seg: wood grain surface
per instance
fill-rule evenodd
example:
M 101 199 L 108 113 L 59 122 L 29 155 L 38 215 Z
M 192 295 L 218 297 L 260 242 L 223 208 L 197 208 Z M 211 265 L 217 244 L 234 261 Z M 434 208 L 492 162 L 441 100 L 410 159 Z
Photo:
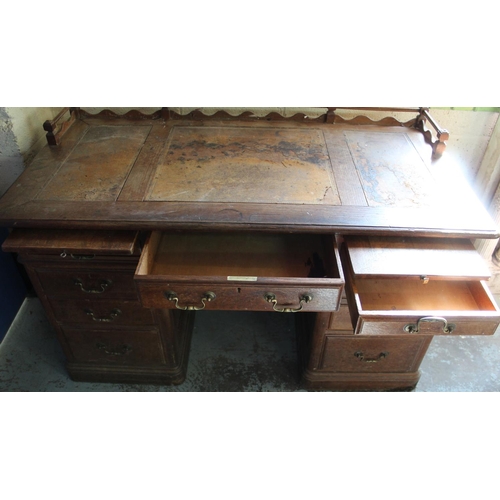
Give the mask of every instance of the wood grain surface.
M 478 253 L 470 240 L 443 238 L 429 238 L 393 237 L 389 238 L 379 237 L 350 236 L 345 238 L 353 271 L 356 277 L 386 277 L 444 279 L 487 279 L 491 276 L 487 265 Z

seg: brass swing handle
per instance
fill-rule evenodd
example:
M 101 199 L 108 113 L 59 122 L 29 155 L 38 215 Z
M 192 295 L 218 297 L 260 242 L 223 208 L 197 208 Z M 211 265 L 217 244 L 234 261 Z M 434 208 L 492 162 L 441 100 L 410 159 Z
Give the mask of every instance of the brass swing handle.
M 175 302 L 175 307 L 180 310 L 186 311 L 197 311 L 205 309 L 206 305 L 206 302 L 213 302 L 216 298 L 216 294 L 212 292 L 206 292 L 201 300 L 202 305 L 201 307 L 193 306 L 193 305 L 182 307 L 178 305 L 179 299 L 175 292 L 165 292 L 165 296 L 167 300 Z
M 87 293 L 96 294 L 100 294 L 106 291 L 107 288 L 112 284 L 112 280 L 103 280 L 99 283 L 100 289 L 98 288 L 92 288 L 86 289 L 83 284 L 83 282 L 79 279 L 75 279 L 74 282 L 75 286 L 79 286 L 82 292 Z
M 449 324 L 445 318 L 441 317 L 435 317 L 431 316 L 429 317 L 424 317 L 419 319 L 416 324 L 409 324 L 404 327 L 404 331 L 410 333 L 419 333 L 420 327 L 421 322 L 443 322 L 443 333 L 448 334 L 452 333 L 456 326 L 453 324 Z
M 101 343 L 97 343 L 96 346 L 97 349 L 101 350 L 106 354 L 112 356 L 121 356 L 127 354 L 127 353 L 132 351 L 132 348 L 130 346 L 125 344 L 114 349 L 110 348 L 107 347 L 106 344 Z
M 310 303 L 314 298 L 310 295 L 304 295 L 300 296 L 299 307 L 295 309 L 290 307 L 286 307 L 278 306 L 277 300 L 275 295 L 271 293 L 266 293 L 264 297 L 266 301 L 273 304 L 273 310 L 277 312 L 284 313 L 295 313 L 301 311 L 303 308 L 304 303 Z
M 375 363 L 380 361 L 386 358 L 389 354 L 389 352 L 381 352 L 377 358 L 365 358 L 365 356 L 362 351 L 358 351 L 354 353 L 354 356 L 358 358 L 361 361 L 363 361 L 367 363 Z
M 121 310 L 119 309 L 113 309 L 111 312 L 109 317 L 96 317 L 93 311 L 89 309 L 84 310 L 86 314 L 92 317 L 93 321 L 100 322 L 110 322 L 112 321 L 121 314 Z

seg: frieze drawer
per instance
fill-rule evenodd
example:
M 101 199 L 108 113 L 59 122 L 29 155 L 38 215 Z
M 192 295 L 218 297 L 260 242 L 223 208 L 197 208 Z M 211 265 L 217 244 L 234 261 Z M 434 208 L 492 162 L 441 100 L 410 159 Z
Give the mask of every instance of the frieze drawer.
M 135 277 L 140 299 L 145 307 L 161 309 L 205 310 L 239 310 L 289 312 L 312 311 L 338 311 L 344 284 L 343 272 L 339 264 L 339 255 L 333 236 L 324 235 L 232 233 L 183 233 L 153 232 L 143 251 Z

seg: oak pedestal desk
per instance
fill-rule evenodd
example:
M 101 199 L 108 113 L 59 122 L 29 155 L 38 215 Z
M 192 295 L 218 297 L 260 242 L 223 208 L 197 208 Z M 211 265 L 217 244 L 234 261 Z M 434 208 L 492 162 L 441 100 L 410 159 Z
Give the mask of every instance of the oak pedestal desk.
M 447 132 L 439 128 L 425 108 L 384 109 L 388 116 L 377 123 L 365 117 L 368 111 L 358 108 L 355 119 L 345 118 L 333 107 L 314 120 L 300 114 L 288 120 L 274 114 L 260 119 L 247 113 L 234 118 L 222 111 L 209 118 L 198 111 L 181 117 L 165 107 L 148 117 L 133 111 L 122 117 L 106 111 L 94 116 L 72 107 L 45 125 L 49 142 L 0 201 L 0 224 L 13 228 L 3 248 L 19 255 L 67 356 L 67 370 L 74 380 L 142 383 L 181 384 L 186 377 L 193 319 L 197 310 L 271 311 L 295 315 L 302 381 L 309 390 L 409 390 L 418 383 L 420 364 L 434 335 L 492 335 L 500 322 L 500 313 L 486 285 L 489 269 L 474 249 L 471 239 L 498 237 L 496 226 L 467 186 L 444 149 Z

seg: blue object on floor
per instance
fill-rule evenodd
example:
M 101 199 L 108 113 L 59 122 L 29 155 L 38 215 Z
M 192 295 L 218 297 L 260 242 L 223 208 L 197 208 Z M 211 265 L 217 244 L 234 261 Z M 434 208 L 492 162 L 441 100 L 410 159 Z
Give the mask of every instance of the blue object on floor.
M 27 289 L 23 279 L 20 274 L 13 257 L 12 254 L 4 252 L 0 250 L 0 299 L 1 303 L 0 312 L 0 342 L 2 341 L 23 302 L 26 295 Z M 7 228 L 0 228 L 0 247 L 9 234 Z

